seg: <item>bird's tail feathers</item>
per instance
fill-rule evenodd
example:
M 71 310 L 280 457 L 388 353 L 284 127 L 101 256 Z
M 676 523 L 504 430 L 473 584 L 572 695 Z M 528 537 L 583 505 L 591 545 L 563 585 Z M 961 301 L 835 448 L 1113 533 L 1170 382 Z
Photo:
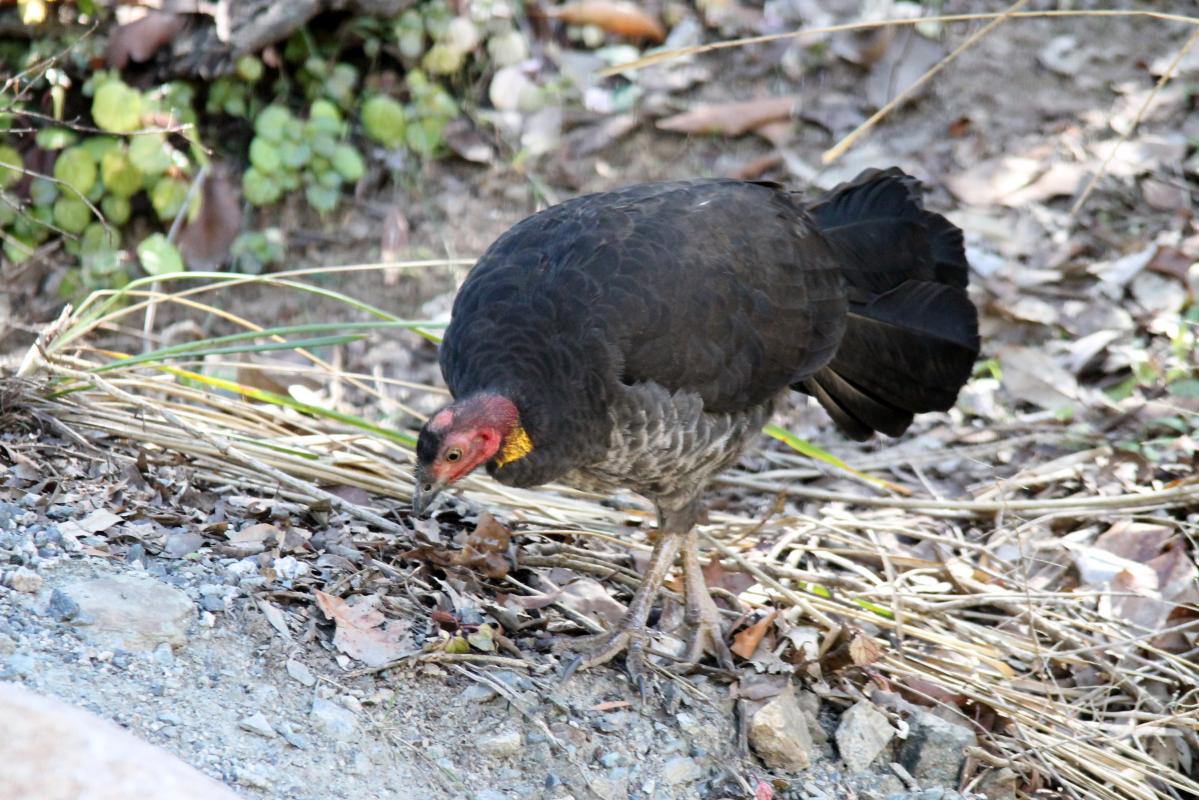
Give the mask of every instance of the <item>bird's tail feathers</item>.
M 941 215 L 923 209 L 920 182 L 895 168 L 883 171 L 869 170 L 830 191 L 809 209 L 843 266 L 849 287 L 850 307 L 846 330 L 833 361 L 794 388 L 813 394 L 847 436 L 861 440 L 878 431 L 895 437 L 907 429 L 916 413 L 950 409 L 971 372 L 979 351 L 977 311 L 965 291 L 969 272 L 961 231 Z

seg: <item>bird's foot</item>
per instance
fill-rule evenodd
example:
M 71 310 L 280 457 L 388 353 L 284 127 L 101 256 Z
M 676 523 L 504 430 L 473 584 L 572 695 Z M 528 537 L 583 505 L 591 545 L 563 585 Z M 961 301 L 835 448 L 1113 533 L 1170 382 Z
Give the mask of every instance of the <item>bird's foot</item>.
M 708 652 L 713 654 L 721 668 L 731 671 L 734 666 L 731 652 L 726 644 L 720 611 L 701 579 L 697 586 L 688 580 L 686 589 L 684 621 L 691 633 L 687 648 L 677 663 L 673 664 L 670 669 L 677 672 L 687 672 L 696 667 Z
M 572 643 L 570 647 L 576 654 L 563 670 L 562 681 L 568 680 L 575 672 L 605 664 L 623 652 L 627 671 L 643 698 L 647 695 L 648 677 L 645 660 L 645 646 L 648 637 L 644 622 L 626 617 L 618 625 L 614 631 L 583 638 Z

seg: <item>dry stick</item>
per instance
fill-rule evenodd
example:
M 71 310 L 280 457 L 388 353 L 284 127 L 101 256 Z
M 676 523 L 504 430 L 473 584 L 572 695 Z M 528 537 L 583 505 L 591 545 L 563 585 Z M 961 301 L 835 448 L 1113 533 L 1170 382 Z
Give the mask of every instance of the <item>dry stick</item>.
M 98 375 L 83 372 L 59 366 L 59 371 L 77 379 L 90 382 L 116 398 L 145 410 L 151 410 L 164 418 L 169 424 L 174 425 L 192 436 L 206 441 L 222 455 L 248 469 L 266 474 L 283 485 L 330 503 L 331 507 L 357 517 L 389 533 L 406 536 L 408 532 L 404 527 L 390 521 L 371 511 L 269 465 L 241 451 L 239 447 L 219 436 L 206 433 L 186 423 L 172 412 L 161 406 L 120 389 Z
M 1138 110 L 1132 122 L 1116 142 L 1102 163 L 1099 169 L 1090 179 L 1078 199 L 1071 208 L 1069 213 L 1072 221 L 1076 216 L 1108 169 L 1117 152 L 1136 129 L 1152 103 L 1168 82 L 1173 78 L 1183 59 L 1199 39 L 1199 27 L 1195 28 L 1159 79 Z
M 837 159 L 860 138 L 891 112 L 924 86 L 931 79 L 963 53 L 1008 20 L 1026 4 L 1029 0 L 1017 0 L 1008 10 L 975 32 L 956 48 L 866 120 L 834 146 L 822 153 L 821 162 L 826 165 Z
M 167 242 L 173 247 L 179 231 L 201 186 L 208 176 L 209 166 L 206 162 L 198 171 L 190 186 L 179 211 L 173 221 L 167 235 Z M 158 304 L 154 303 L 147 308 L 143 324 L 143 353 L 148 353 L 152 350 L 151 332 L 154 326 Z M 159 293 L 160 281 L 155 281 L 149 290 L 153 293 Z
M 718 50 L 756 44 L 761 44 L 801 37 L 888 27 L 992 20 L 1002 17 L 1017 19 L 1089 17 L 1100 18 L 1146 18 L 1162 21 L 1199 25 L 1199 17 L 1143 10 L 1061 10 L 1014 12 L 1002 12 L 963 14 L 854 22 L 814 28 L 801 28 L 794 31 L 728 40 L 661 51 L 630 62 L 607 67 L 597 73 L 598 77 L 609 77 L 671 60 Z

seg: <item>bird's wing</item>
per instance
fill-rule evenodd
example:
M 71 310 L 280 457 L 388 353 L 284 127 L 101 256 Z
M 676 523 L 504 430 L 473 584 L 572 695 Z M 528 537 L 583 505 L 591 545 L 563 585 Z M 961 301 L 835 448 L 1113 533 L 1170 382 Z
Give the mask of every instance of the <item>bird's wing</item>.
M 697 392 L 710 412 L 736 412 L 764 402 L 792 382 L 821 368 L 832 356 L 843 332 L 847 305 L 844 277 L 828 246 L 804 211 L 785 193 L 767 185 L 712 180 L 663 185 L 656 191 L 579 210 L 586 222 L 580 241 L 560 255 L 554 283 L 580 285 L 585 274 L 599 310 L 595 318 L 605 322 L 623 360 L 620 377 L 626 383 L 653 381 L 669 389 Z

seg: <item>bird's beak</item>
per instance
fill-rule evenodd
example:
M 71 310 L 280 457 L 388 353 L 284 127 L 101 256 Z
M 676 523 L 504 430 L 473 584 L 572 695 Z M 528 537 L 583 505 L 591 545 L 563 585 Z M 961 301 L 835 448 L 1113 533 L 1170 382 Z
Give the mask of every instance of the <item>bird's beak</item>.
M 412 500 L 413 513 L 417 516 L 422 516 L 447 484 L 443 481 L 437 481 L 425 475 L 422 471 L 418 471 L 415 478 Z

